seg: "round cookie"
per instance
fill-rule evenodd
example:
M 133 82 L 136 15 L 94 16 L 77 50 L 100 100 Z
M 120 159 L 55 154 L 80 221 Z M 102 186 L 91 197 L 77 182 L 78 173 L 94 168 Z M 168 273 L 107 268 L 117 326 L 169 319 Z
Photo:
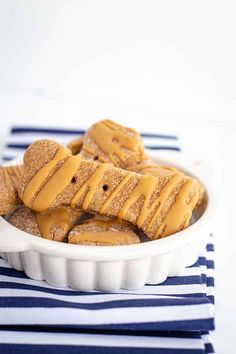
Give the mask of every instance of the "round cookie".
M 134 231 L 134 226 L 118 219 L 112 219 L 104 217 L 97 216 L 92 219 L 87 220 L 82 224 L 77 226 L 71 230 L 68 236 L 68 242 L 72 244 L 85 245 L 113 246 L 118 245 L 126 245 L 131 244 L 140 243 L 140 240 L 138 236 Z

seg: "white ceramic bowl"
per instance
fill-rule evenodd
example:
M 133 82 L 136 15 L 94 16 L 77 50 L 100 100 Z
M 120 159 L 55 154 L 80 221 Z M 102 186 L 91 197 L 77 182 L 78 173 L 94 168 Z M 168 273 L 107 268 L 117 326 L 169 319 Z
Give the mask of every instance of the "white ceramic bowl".
M 194 264 L 206 243 L 211 230 L 211 226 L 215 212 L 215 195 L 211 185 L 212 184 L 204 166 L 188 159 L 183 154 L 173 153 L 156 153 L 150 152 L 151 157 L 159 163 L 173 165 L 191 175 L 195 176 L 204 183 L 207 193 L 207 201 L 201 216 L 195 216 L 198 220 L 186 229 L 163 239 L 138 244 L 121 246 L 86 246 L 66 244 L 48 240 L 30 235 L 10 225 L 4 218 L 0 217 L 0 255 L 7 260 L 14 269 L 23 271 L 31 278 L 37 280 L 44 280 L 51 285 L 58 287 L 68 286 L 77 290 L 86 291 L 97 289 L 103 291 L 114 291 L 121 288 L 128 289 L 137 289 L 142 287 L 146 284 L 158 284 L 164 281 L 169 276 L 175 276 L 180 274 L 184 267 Z M 15 159 L 11 164 L 19 163 L 22 159 Z M 162 156 L 161 160 L 157 156 Z

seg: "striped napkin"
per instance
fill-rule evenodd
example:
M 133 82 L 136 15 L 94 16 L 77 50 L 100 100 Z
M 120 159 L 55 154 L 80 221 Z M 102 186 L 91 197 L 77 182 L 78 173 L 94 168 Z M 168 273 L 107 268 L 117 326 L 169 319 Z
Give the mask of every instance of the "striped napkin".
M 55 288 L 42 281 L 35 281 L 28 278 L 24 273 L 11 269 L 6 259 L 0 259 L 0 353 L 41 353 L 41 352 L 53 354 L 64 353 L 161 353 L 165 354 L 214 353 L 209 334 L 214 328 L 214 251 L 213 238 L 209 234 L 209 241 L 205 251 L 194 265 L 184 270 L 181 276 L 170 277 L 160 285 L 148 285 L 138 291 L 128 291 L 124 290 L 114 293 L 89 292 L 83 293 L 67 288 Z M 61 143 L 66 144 L 72 139 L 83 134 L 84 130 L 75 130 L 47 129 L 21 126 L 12 128 L 8 143 L 3 156 L 3 160 L 9 160 L 22 153 L 29 144 L 38 138 L 49 138 L 54 139 Z M 160 134 L 148 134 L 143 135 L 145 146 L 154 149 L 174 150 L 180 153 L 180 144 L 177 136 Z

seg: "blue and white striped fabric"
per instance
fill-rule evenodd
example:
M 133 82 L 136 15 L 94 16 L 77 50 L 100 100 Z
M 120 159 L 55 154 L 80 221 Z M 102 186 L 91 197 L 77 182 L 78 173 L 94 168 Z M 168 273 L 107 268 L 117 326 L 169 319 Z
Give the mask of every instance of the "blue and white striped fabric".
M 16 271 L 10 268 L 6 260 L 0 259 L 0 353 L 48 353 L 52 354 L 65 353 L 161 353 L 165 354 L 214 353 L 208 332 L 214 329 L 214 253 L 213 238 L 209 236 L 209 242 L 205 252 L 192 267 L 186 268 L 181 276 L 171 277 L 160 285 L 149 285 L 137 291 L 120 291 L 116 293 L 107 293 L 91 292 L 83 293 L 66 288 L 55 288 L 42 281 L 35 281 L 28 278 L 24 273 Z M 21 153 L 33 141 L 39 138 L 51 138 L 65 144 L 75 137 L 84 133 L 82 130 L 68 130 L 15 127 L 12 131 L 2 159 L 9 160 Z M 143 134 L 145 145 L 154 149 L 165 149 L 180 151 L 179 139 L 174 135 L 151 134 Z

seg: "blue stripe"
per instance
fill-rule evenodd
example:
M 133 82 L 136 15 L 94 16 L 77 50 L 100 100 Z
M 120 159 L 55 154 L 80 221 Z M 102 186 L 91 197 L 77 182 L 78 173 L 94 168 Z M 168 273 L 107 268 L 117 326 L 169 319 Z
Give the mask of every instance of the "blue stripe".
M 161 139 L 174 140 L 178 140 L 178 137 L 175 135 L 163 134 L 147 133 L 141 133 L 141 136 L 144 138 L 154 138 Z
M 56 308 L 71 308 L 87 310 L 97 310 L 117 308 L 147 307 L 151 307 L 180 306 L 184 306 L 209 304 L 209 300 L 205 297 L 191 299 L 181 298 L 143 299 L 117 300 L 95 303 L 76 303 L 68 301 L 54 299 L 44 298 L 39 297 L 39 298 L 27 296 L 23 297 L 18 297 L 14 296 L 10 297 L 9 296 L 5 297 L 0 297 L 0 307 L 16 308 L 27 308 L 31 307 L 46 308 L 58 307 Z
M 198 261 L 197 261 L 200 266 L 205 266 L 209 269 L 214 269 L 214 261 L 212 260 L 208 260 L 204 257 L 199 257 Z M 196 262 L 195 265 L 196 267 Z
M 205 343 L 205 350 L 206 354 L 209 353 L 214 353 L 214 349 L 212 344 L 210 343 Z
M 127 330 L 129 331 L 123 330 L 116 330 L 115 331 L 108 329 L 97 329 L 89 328 L 91 329 L 81 328 L 59 327 L 46 326 L 34 325 L 0 325 L 0 331 L 9 331 L 9 330 L 13 331 L 35 333 L 35 332 L 46 333 L 72 333 L 95 334 L 103 334 L 107 335 L 110 334 L 132 336 L 139 336 L 152 337 L 175 338 L 201 339 L 201 334 L 197 331 L 170 331 L 172 332 L 164 331 L 153 331 Z M 204 332 L 205 334 L 209 334 L 208 332 Z
M 15 344 L 2 344 L 0 347 L 1 354 L 43 354 L 93 354 L 203 354 L 204 352 L 200 349 L 179 349 L 157 348 L 151 348 L 125 347 L 87 346 L 83 346 L 75 345 L 77 346 L 65 345 L 45 345 L 37 344 L 39 345 Z
M 14 144 L 10 143 L 12 144 L 7 144 L 7 148 L 12 148 L 16 149 L 23 150 L 27 149 L 30 144 L 25 144 L 19 143 L 21 144 L 16 143 L 18 144 Z
M 215 283 L 214 282 L 214 278 L 212 277 L 207 277 L 207 286 L 211 286 L 214 287 Z
M 70 135 L 83 135 L 85 132 L 85 130 L 77 129 L 65 129 L 47 128 L 27 127 L 13 127 L 11 131 L 12 135 L 17 134 L 34 133 L 41 134 L 39 133 L 47 134 L 51 134 Z M 178 140 L 178 137 L 175 135 L 156 133 L 158 134 L 152 133 L 141 133 L 141 136 L 145 138 L 154 138 L 161 139 L 174 140 Z
M 189 276 L 183 276 L 169 277 L 160 285 L 171 285 L 169 286 L 176 285 L 182 285 L 197 284 L 201 284 L 201 277 L 197 275 L 193 275 Z
M 215 300 L 214 295 L 208 295 L 207 297 L 212 304 L 214 305 L 215 304 Z
M 78 129 L 80 130 L 74 129 L 65 129 L 47 128 L 21 127 L 13 127 L 11 131 L 12 135 L 17 134 L 34 133 L 50 134 L 71 135 L 81 135 L 85 133 L 85 130 Z
M 166 146 L 150 145 L 146 145 L 144 146 L 148 149 L 157 150 L 168 150 L 177 151 L 181 151 L 181 149 L 180 148 L 176 146 L 177 147 L 171 146 Z
M 4 161 L 9 161 L 13 159 L 15 157 L 3 156 L 2 159 Z
M 212 244 L 207 244 L 207 246 L 206 247 L 208 252 L 214 252 L 214 245 Z
M 191 320 L 187 320 L 179 321 L 181 320 L 171 321 L 154 322 L 124 323 L 113 324 L 89 325 L 58 325 L 60 324 L 48 325 L 47 323 L 47 327 L 66 328 L 74 329 L 75 328 L 79 329 L 81 328 L 90 330 L 91 328 L 99 330 L 101 329 L 106 330 L 115 330 L 113 331 L 120 330 L 131 331 L 135 330 L 140 331 L 181 331 L 198 331 L 209 331 L 214 330 L 215 326 L 214 325 L 214 319 L 211 317 L 205 319 Z

